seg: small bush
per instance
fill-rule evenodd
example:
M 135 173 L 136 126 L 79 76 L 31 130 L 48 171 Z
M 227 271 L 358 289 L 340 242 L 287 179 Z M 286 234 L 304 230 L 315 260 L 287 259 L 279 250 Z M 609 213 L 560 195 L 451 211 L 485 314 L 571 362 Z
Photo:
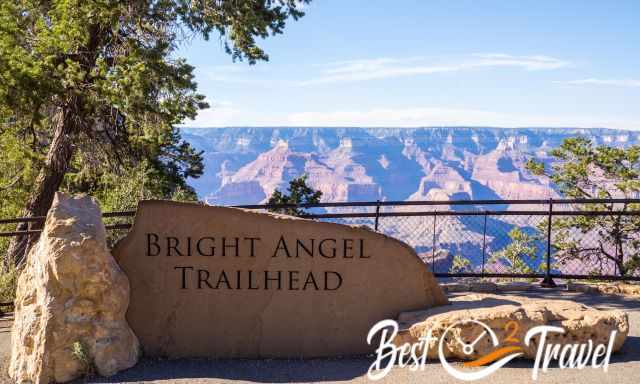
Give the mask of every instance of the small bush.
M 18 273 L 16 269 L 10 269 L 9 271 L 5 272 L 0 271 L 0 303 L 9 303 L 15 300 L 17 281 L 18 277 Z M 4 308 L 0 307 L 0 311 Z
M 449 272 L 452 273 L 457 273 L 470 272 L 471 270 L 471 264 L 470 260 L 460 255 L 455 255 L 452 260 L 452 263 Z
M 92 358 L 90 354 L 88 346 L 82 341 L 75 341 L 72 346 L 72 355 L 77 361 L 81 363 L 82 367 L 82 375 L 86 378 L 93 376 L 95 372 L 95 366 Z
M 289 193 L 283 193 L 276 189 L 273 193 L 268 201 L 268 204 L 278 205 L 281 204 L 316 204 L 321 202 L 322 192 L 314 189 L 307 185 L 307 175 L 303 175 L 298 178 L 290 179 L 288 190 Z M 300 216 L 306 213 L 304 209 L 294 208 L 270 208 L 269 211 L 294 216 Z

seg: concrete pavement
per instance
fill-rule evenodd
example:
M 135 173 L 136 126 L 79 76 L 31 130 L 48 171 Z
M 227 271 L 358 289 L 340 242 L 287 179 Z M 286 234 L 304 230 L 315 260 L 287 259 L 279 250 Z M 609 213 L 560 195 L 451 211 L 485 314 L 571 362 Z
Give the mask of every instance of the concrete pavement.
M 284 383 L 288 382 L 303 383 L 315 382 L 332 383 L 368 383 L 367 370 L 373 359 L 367 356 L 329 359 L 287 360 L 209 360 L 205 359 L 173 360 L 144 359 L 135 367 L 110 378 L 96 378 L 78 381 L 78 383 L 207 383 Z M 566 369 L 552 368 L 546 373 L 542 373 L 536 382 L 541 383 L 578 383 L 582 384 L 637 383 L 640 372 L 640 300 L 616 296 L 595 295 L 554 290 L 550 291 L 519 292 L 507 293 L 547 299 L 569 299 L 602 309 L 611 308 L 623 309 L 629 314 L 630 324 L 630 333 L 621 352 L 613 356 L 608 372 L 586 368 L 581 371 Z M 394 368 L 380 383 L 447 383 L 460 382 L 447 374 L 438 362 L 430 362 L 423 370 L 415 372 L 405 368 Z M 533 362 L 523 360 L 513 362 L 485 379 L 477 382 L 494 384 L 511 383 L 526 383 L 533 382 L 531 377 Z M 5 335 L 0 332 L 0 344 L 3 350 L 8 347 Z
M 0 383 L 7 379 L 6 374 L 8 367 L 8 361 L 10 357 L 11 347 L 11 326 L 13 318 L 12 314 L 4 314 L 0 313 Z

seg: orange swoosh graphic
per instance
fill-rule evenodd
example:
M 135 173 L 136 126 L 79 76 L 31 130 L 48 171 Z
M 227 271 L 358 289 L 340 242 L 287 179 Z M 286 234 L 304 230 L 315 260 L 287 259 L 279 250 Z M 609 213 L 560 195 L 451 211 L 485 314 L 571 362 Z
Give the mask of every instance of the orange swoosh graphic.
M 477 359 L 472 361 L 463 363 L 463 366 L 468 367 L 476 367 L 485 365 L 494 361 L 504 356 L 513 352 L 520 351 L 523 349 L 519 346 L 510 346 L 508 347 L 503 347 Z

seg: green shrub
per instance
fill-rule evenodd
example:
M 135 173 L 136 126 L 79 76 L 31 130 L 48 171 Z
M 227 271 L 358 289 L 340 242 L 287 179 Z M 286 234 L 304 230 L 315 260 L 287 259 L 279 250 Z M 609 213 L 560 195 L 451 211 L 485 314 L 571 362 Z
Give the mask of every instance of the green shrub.
M 469 259 L 464 257 L 460 255 L 455 255 L 452 260 L 452 263 L 449 272 L 452 273 L 456 273 L 471 272 L 471 263 Z
M 0 271 L 0 303 L 9 303 L 14 301 L 16 292 L 18 273 L 16 269 L 12 268 L 6 272 Z M 0 307 L 0 314 L 4 308 L 6 311 L 6 307 Z
M 93 376 L 95 372 L 95 367 L 93 359 L 89 351 L 88 346 L 84 342 L 80 341 L 75 341 L 72 346 L 72 355 L 77 361 L 81 363 L 82 367 L 82 375 L 86 378 Z

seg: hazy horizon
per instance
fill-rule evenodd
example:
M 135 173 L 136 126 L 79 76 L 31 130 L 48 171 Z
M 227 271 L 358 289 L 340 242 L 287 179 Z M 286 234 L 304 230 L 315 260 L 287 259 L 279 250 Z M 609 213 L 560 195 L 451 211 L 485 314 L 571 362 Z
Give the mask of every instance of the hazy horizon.
M 350 126 L 327 126 L 317 125 L 313 126 L 295 125 L 248 125 L 226 126 L 193 126 L 181 125 L 180 129 L 196 130 L 213 129 L 242 129 L 246 128 L 267 129 L 280 129 L 289 128 L 294 129 L 298 128 L 303 129 L 314 129 L 318 128 L 325 129 L 355 129 L 359 128 L 364 129 L 405 129 L 409 130 L 414 129 L 487 129 L 510 130 L 603 130 L 636 132 L 640 134 L 640 130 L 636 129 L 622 128 L 600 127 L 554 126 L 544 127 L 546 126 L 517 126 L 513 127 L 501 126 L 467 125 L 408 126 L 360 126 L 356 125 Z

